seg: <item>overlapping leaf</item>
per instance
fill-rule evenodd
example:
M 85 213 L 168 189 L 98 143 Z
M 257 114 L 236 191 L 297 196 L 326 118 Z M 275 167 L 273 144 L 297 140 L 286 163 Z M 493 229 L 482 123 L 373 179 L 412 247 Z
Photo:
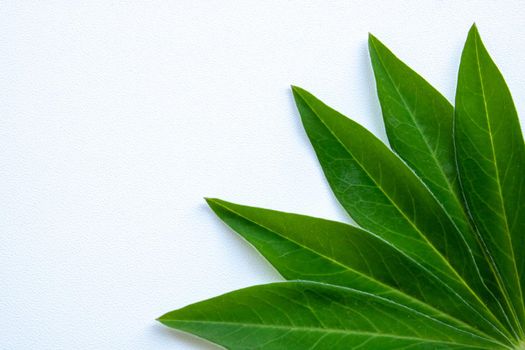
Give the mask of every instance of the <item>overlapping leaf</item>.
M 490 293 L 483 288 L 471 251 L 460 232 L 433 196 L 409 168 L 380 141 L 363 127 L 327 106 L 305 90 L 294 88 L 295 98 L 306 130 L 332 189 L 342 205 L 359 225 L 379 235 L 420 263 L 434 274 L 475 309 L 480 311 L 481 317 L 499 323 L 483 300 L 490 300 Z M 480 296 L 470 288 L 475 285 Z
M 342 223 L 300 215 L 240 205 L 217 199 L 208 199 L 208 204 L 221 219 L 250 243 L 288 280 L 310 280 L 353 288 L 380 296 L 414 309 L 464 330 L 476 332 L 473 328 L 491 335 L 497 339 L 505 340 L 504 335 L 489 322 L 483 320 L 478 312 L 463 300 L 442 282 L 419 264 L 383 240 L 361 229 Z
M 469 32 L 461 60 L 456 98 L 455 139 L 461 183 L 467 204 L 487 250 L 489 257 L 494 263 L 499 277 L 498 281 L 505 291 L 505 301 L 512 309 L 510 316 L 518 324 L 520 335 L 525 335 L 520 326 L 525 321 L 523 299 L 520 283 L 524 279 L 525 219 L 525 150 L 518 118 L 510 93 L 503 78 L 483 45 L 475 26 Z
M 396 57 L 388 48 L 371 34 L 369 40 L 370 54 L 376 80 L 377 90 L 389 141 L 394 151 L 414 170 L 433 193 L 457 227 L 471 251 L 480 274 L 481 283 L 475 286 L 476 290 L 487 290 L 492 293 L 486 293 L 487 303 L 502 322 L 509 323 L 506 316 L 511 309 L 506 304 L 502 305 L 497 301 L 503 299 L 506 292 L 497 281 L 494 267 L 484 254 L 482 245 L 469 221 L 467 213 L 464 209 L 457 173 L 453 135 L 453 124 L 454 108 L 442 95 L 425 80 Z M 509 322 L 513 329 L 518 328 L 515 323 Z
M 231 349 L 282 349 L 293 350 L 316 349 L 404 349 L 420 347 L 431 349 L 506 349 L 502 345 L 458 330 L 423 315 L 374 295 L 350 289 L 310 282 L 287 282 L 253 287 L 233 292 L 177 310 L 160 317 L 159 321 L 168 326 L 190 332 Z
M 372 35 L 369 40 L 372 63 L 389 141 L 397 155 L 364 128 L 326 105 L 305 90 L 294 86 L 293 92 L 301 118 L 329 183 L 339 202 L 363 229 L 327 220 L 235 204 L 217 199 L 207 199 L 209 205 L 221 219 L 250 243 L 288 280 L 304 280 L 252 287 L 207 300 L 164 315 L 159 320 L 167 326 L 189 332 L 231 349 L 522 349 L 525 345 L 523 292 L 525 281 L 525 151 L 519 122 L 508 88 L 473 27 L 469 34 L 461 60 L 455 112 L 449 102 L 422 78 L 403 63 Z

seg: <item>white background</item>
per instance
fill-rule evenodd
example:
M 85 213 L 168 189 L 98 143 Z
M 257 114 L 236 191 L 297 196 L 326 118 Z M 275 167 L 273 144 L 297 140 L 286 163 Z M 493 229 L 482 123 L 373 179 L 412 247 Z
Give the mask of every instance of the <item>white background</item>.
M 487 46 L 506 77 L 521 116 L 525 116 L 525 6 L 523 1 L 174 1 L 103 1 L 1 1 L 0 9 L 0 349 L 215 349 L 210 344 L 159 326 L 153 319 L 170 310 L 244 286 L 279 280 L 278 275 L 259 255 L 220 223 L 202 201 L 202 196 L 214 196 L 241 203 L 348 221 L 330 193 L 294 109 L 289 84 L 305 87 L 332 106 L 357 120 L 385 139 L 367 51 L 367 32 L 371 32 L 452 100 L 461 48 L 470 26 L 475 20 Z

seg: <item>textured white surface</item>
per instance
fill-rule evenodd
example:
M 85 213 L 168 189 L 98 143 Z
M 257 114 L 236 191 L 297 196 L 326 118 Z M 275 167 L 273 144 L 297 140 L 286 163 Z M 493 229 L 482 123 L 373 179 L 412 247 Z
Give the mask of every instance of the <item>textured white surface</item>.
M 89 1 L 2 1 L 0 11 L 0 349 L 213 349 L 211 345 L 156 325 L 155 318 L 165 312 L 205 298 L 250 285 L 278 280 L 278 275 L 251 248 L 223 226 L 202 201 L 202 196 L 214 196 L 242 203 L 343 220 L 348 220 L 330 193 L 294 109 L 289 84 L 301 85 L 384 138 L 367 51 L 367 32 L 372 32 L 449 98 L 453 98 L 460 51 L 470 25 L 476 20 L 486 45 L 507 78 L 523 121 L 525 113 L 525 6 L 522 1 L 365 1 L 147 1 L 137 2 Z

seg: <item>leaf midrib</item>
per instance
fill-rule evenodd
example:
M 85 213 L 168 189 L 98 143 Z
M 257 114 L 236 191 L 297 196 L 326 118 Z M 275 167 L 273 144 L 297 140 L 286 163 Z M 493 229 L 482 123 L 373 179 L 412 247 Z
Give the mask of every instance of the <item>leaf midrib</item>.
M 281 325 L 273 325 L 253 323 L 244 323 L 228 321 L 214 321 L 169 319 L 160 318 L 159 321 L 163 322 L 182 323 L 212 324 L 215 325 L 227 325 L 229 326 L 234 325 L 240 327 L 244 327 L 261 328 L 282 330 L 295 331 L 302 331 L 320 333 L 329 333 L 351 335 L 361 335 L 381 338 L 383 337 L 404 340 L 409 340 L 434 343 L 440 343 L 450 345 L 460 345 L 474 348 L 493 349 L 492 347 L 468 344 L 466 343 L 415 337 L 402 336 L 386 333 L 377 333 L 361 331 L 356 331 L 340 329 L 315 327 L 310 327 L 304 326 L 304 327 Z M 512 348 L 500 343 L 497 344 L 501 346 L 512 350 Z
M 396 288 L 363 273 L 350 267 L 345 264 L 312 249 L 298 242 L 287 236 L 281 234 L 261 223 L 251 219 L 231 208 L 226 206 L 219 202 L 214 201 L 214 203 L 246 220 L 255 224 L 271 232 L 276 235 L 297 245 L 302 248 L 311 252 L 337 265 L 342 267 L 346 270 L 353 272 L 361 276 L 393 291 L 407 298 L 413 302 L 428 308 L 434 311 L 444 317 L 457 322 L 467 328 L 480 333 L 493 341 L 492 337 L 481 330 L 474 328 L 466 322 L 455 317 L 423 301 Z M 394 301 L 386 298 L 391 302 L 397 305 L 400 305 L 413 312 L 419 314 L 423 314 L 423 313 L 417 310 L 413 309 L 406 305 L 401 305 Z M 452 328 L 462 332 L 466 332 L 473 335 L 480 336 L 479 334 L 469 332 L 457 328 L 452 325 L 446 324 Z M 424 316 L 438 322 L 443 322 L 429 315 L 424 314 Z M 390 246 L 405 257 L 413 261 L 412 259 L 392 246 Z M 388 244 L 380 238 L 370 233 L 370 234 Z M 434 278 L 438 278 L 436 276 L 432 275 Z M 443 283 L 439 278 L 438 280 Z M 345 225 L 347 224 L 339 223 Z
M 404 96 L 398 88 L 394 82 L 392 77 L 385 65 L 379 53 L 375 42 L 372 41 L 377 58 L 388 78 L 391 85 L 399 96 L 412 121 L 420 133 L 422 140 L 432 157 L 431 158 L 434 162 L 437 168 L 442 179 L 446 184 L 448 189 L 455 201 L 459 208 L 462 208 L 462 204 L 443 169 L 441 163 L 438 159 L 436 154 L 433 148 L 431 147 L 423 133 L 421 128 L 412 110 L 409 106 Z M 450 215 L 452 220 L 452 215 L 445 210 L 449 216 Z
M 459 273 L 451 266 L 449 262 L 434 246 L 419 229 L 405 214 L 390 197 L 369 173 L 366 169 L 353 155 L 353 154 L 337 136 L 333 132 L 326 124 L 316 111 L 300 93 L 299 94 L 304 102 L 314 113 L 318 119 L 332 135 L 352 157 L 359 166 L 374 183 L 391 203 L 424 240 L 428 243 L 432 250 L 438 254 L 438 255 L 459 279 L 459 281 L 475 298 L 493 318 L 494 321 L 506 330 L 499 320 L 477 294 L 470 287 Z M 496 326 L 493 322 L 488 320 L 482 315 L 471 305 L 467 302 L 447 283 L 442 280 L 431 272 L 425 269 L 450 289 L 455 294 L 470 308 L 482 318 L 486 320 L 493 328 L 505 338 L 511 342 L 512 342 L 504 332 Z M 393 157 L 397 157 L 395 153 Z
M 423 133 L 419 123 L 415 117 L 415 113 L 409 105 L 398 87 L 395 83 L 381 56 L 374 40 L 370 41 L 374 48 L 375 55 L 390 84 L 401 100 L 406 111 L 419 133 L 421 141 L 422 140 L 439 172 L 441 178 L 445 183 L 447 187 L 445 189 L 453 199 L 457 208 L 460 210 L 463 215 L 462 219 L 468 223 L 468 218 L 463 211 L 463 205 L 456 192 L 444 171 L 440 161 L 438 159 L 434 149 L 431 147 Z M 439 204 L 459 232 L 463 233 L 456 223 L 453 215 L 440 202 Z M 461 234 L 471 256 L 475 261 L 471 247 L 466 242 L 465 237 Z M 498 270 L 490 263 L 491 270 L 495 270 L 494 273 L 500 278 Z M 474 265 L 477 267 L 479 275 L 479 268 L 475 262 Z M 498 284 L 502 290 L 501 283 Z M 482 279 L 483 286 L 486 286 Z M 421 79 L 428 84 L 422 77 Z M 477 44 L 476 46 L 476 55 L 477 53 Z M 445 98 L 440 95 L 443 99 Z
M 495 149 L 492 131 L 487 100 L 485 90 L 483 76 L 481 72 L 481 64 L 479 55 L 478 42 L 479 39 L 477 33 L 475 33 L 474 43 L 477 71 L 480 81 L 480 86 L 483 103 L 485 120 L 486 120 L 494 169 L 496 176 L 499 203 L 503 214 L 503 219 L 505 226 L 505 231 L 507 239 L 510 244 L 511 250 L 510 248 L 513 263 L 513 267 L 515 272 L 515 277 L 519 276 L 516 264 L 516 261 L 512 244 L 512 238 L 510 232 L 502 190 L 501 186 L 501 182 Z M 506 301 L 510 308 L 514 319 L 519 328 L 521 335 L 524 335 L 523 329 L 516 312 L 514 303 L 509 298 L 508 291 L 505 284 L 501 281 L 502 277 L 499 272 L 497 266 L 493 266 L 498 273 L 498 284 L 500 284 L 500 288 L 504 290 L 505 301 Z M 523 295 L 519 279 L 517 281 L 518 291 L 522 301 Z

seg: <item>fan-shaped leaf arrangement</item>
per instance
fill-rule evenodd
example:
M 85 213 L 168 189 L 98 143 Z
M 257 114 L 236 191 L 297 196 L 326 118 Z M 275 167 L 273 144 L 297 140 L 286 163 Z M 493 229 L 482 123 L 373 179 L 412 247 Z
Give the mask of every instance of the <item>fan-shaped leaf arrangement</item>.
M 289 281 L 247 288 L 194 304 L 166 314 L 158 319 L 165 325 L 193 334 L 230 349 L 525 349 L 525 312 L 523 295 L 525 286 L 525 149 L 517 114 L 507 85 L 482 43 L 474 25 L 469 33 L 461 58 L 455 108 L 425 80 L 403 63 L 376 38 L 370 35 L 369 47 L 378 93 L 391 150 L 366 129 L 326 105 L 305 90 L 293 86 L 293 94 L 304 126 L 330 185 L 340 203 L 360 227 L 316 218 L 235 204 L 218 199 L 207 199 L 208 204 L 223 221 L 251 244 Z

